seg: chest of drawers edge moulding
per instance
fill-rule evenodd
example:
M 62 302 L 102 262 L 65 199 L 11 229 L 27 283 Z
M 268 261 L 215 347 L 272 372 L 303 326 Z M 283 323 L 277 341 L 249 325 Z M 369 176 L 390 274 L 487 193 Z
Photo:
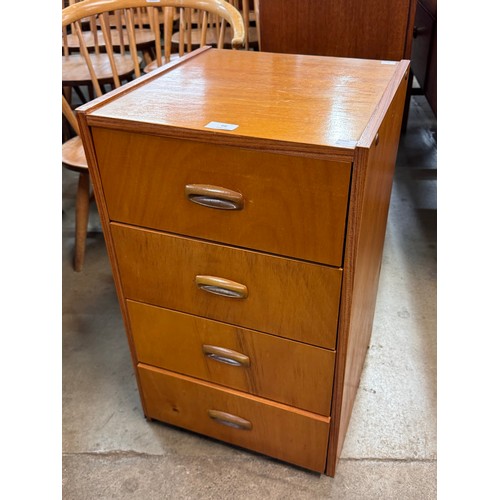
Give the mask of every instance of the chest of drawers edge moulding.
M 99 173 L 98 162 L 92 134 L 92 127 L 125 130 L 153 136 L 205 143 L 300 157 L 353 162 L 346 227 L 338 326 L 335 357 L 331 417 L 327 434 L 322 431 L 317 442 L 327 441 L 322 452 L 326 453 L 326 462 L 312 457 L 310 462 L 297 464 L 333 477 L 346 433 L 371 333 L 392 183 L 399 138 L 408 75 L 409 61 L 404 60 L 393 65 L 394 70 L 354 146 L 290 143 L 279 138 L 246 137 L 233 132 L 216 132 L 199 129 L 170 126 L 163 124 L 122 120 L 100 116 L 96 113 L 111 102 L 115 102 L 184 65 L 195 64 L 209 52 L 222 52 L 215 49 L 201 48 L 180 60 L 160 68 L 78 108 L 77 114 L 112 270 L 136 374 L 145 415 L 149 418 L 140 381 L 139 365 L 134 346 L 134 339 L 127 311 L 127 298 L 124 294 L 105 196 Z M 273 450 L 256 450 L 295 464 L 293 459 L 283 458 Z M 183 374 L 168 378 L 178 384 L 186 383 Z M 212 391 L 211 381 L 203 384 L 208 392 Z M 270 57 L 257 52 L 250 57 Z M 274 410 L 282 404 L 271 401 Z M 240 445 L 223 436 L 217 438 Z M 230 422 L 226 427 L 230 433 L 230 425 L 244 425 Z M 237 391 L 226 387 L 220 387 L 226 392 Z M 304 410 L 297 410 L 299 421 Z M 243 447 L 252 449 L 252 445 L 243 443 Z M 257 396 L 249 395 L 249 399 L 256 400 Z M 355 65 L 364 64 L 356 60 Z M 296 56 L 302 58 L 315 56 Z M 285 259 L 294 259 L 285 255 Z

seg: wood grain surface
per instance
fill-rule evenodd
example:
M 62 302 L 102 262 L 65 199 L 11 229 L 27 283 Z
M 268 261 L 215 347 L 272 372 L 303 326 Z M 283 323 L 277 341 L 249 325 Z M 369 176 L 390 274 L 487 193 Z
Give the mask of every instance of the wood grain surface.
M 289 150 L 322 151 L 321 146 L 328 146 L 352 152 L 395 70 L 395 66 L 375 61 L 276 54 L 247 51 L 234 51 L 210 49 L 191 59 L 195 64 L 181 64 L 135 88 L 134 93 L 125 93 L 96 109 L 88 118 L 91 125 L 116 126 L 123 130 L 135 130 L 139 127 L 142 132 L 162 134 L 175 133 L 172 129 L 192 134 L 196 131 L 207 140 L 216 140 L 221 136 L 236 146 L 243 138 L 251 138 L 250 144 L 256 147 L 260 139 L 286 142 Z M 238 125 L 234 131 L 214 131 L 206 128 L 207 123 L 215 122 Z
M 321 160 L 272 154 L 182 140 L 163 138 L 94 127 L 93 134 L 98 159 L 100 175 L 106 194 L 108 210 L 112 220 L 171 232 L 336 266 L 342 266 L 345 226 L 351 167 L 350 163 Z M 188 184 L 207 184 L 236 191 L 244 197 L 242 210 L 224 210 L 209 208 L 191 202 L 184 192 Z
M 331 349 L 335 348 L 341 277 L 343 273 L 339 269 L 272 256 L 126 226 L 120 224 L 110 223 L 124 292 L 127 298 L 193 314 Z M 248 299 L 237 299 L 218 296 L 200 289 L 196 286 L 195 279 L 197 275 L 217 276 L 244 284 L 248 289 Z
M 331 351 L 198 317 L 133 301 L 127 301 L 128 310 L 138 358 L 140 362 L 199 378 L 327 416 L 330 415 L 331 399 L 335 353 Z M 240 353 L 248 357 L 248 366 L 231 365 L 206 356 L 202 349 L 204 345 L 219 347 Z
M 63 57 L 62 72 L 63 85 L 92 85 L 91 75 L 84 59 L 80 54 L 73 54 Z M 109 58 L 106 54 L 95 54 L 91 53 L 89 57 L 93 68 L 99 81 L 103 83 L 113 83 L 113 76 L 112 65 Z M 126 79 L 132 75 L 134 70 L 134 61 L 130 55 L 124 55 L 115 59 L 114 63 L 118 74 L 122 79 Z
M 328 0 L 260 0 L 260 16 L 261 50 L 268 52 L 276 52 L 360 58 L 398 60 L 410 57 L 415 0 Z
M 277 458 L 321 473 L 325 466 L 326 448 L 330 418 L 317 415 L 239 392 L 177 374 L 139 364 L 139 378 L 144 391 L 147 410 L 152 418 L 178 426 Z M 209 416 L 210 409 L 227 414 L 250 423 L 250 430 L 231 427 L 223 424 Z
M 380 109 L 378 119 L 373 120 L 372 127 L 365 135 L 366 147 L 357 148 L 356 166 L 353 183 L 346 241 L 345 273 L 342 288 L 341 315 L 339 323 L 337 362 L 334 389 L 335 396 L 332 414 L 332 428 L 326 473 L 333 476 L 345 437 L 371 336 L 374 316 L 390 198 L 407 83 L 408 61 L 405 69 L 402 65 L 400 74 L 389 87 Z M 379 128 L 374 127 L 380 123 Z

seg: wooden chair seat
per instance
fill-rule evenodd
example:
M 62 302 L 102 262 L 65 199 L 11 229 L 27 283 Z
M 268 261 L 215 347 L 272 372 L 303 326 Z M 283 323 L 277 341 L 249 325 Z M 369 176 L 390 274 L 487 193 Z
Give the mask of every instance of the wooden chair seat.
M 135 32 L 137 48 L 140 50 L 142 45 L 155 43 L 155 34 L 150 29 L 136 29 Z M 78 50 L 80 46 L 79 40 L 76 34 L 67 34 L 66 46 L 71 50 Z M 96 36 L 91 32 L 83 32 L 83 38 L 86 46 L 89 48 L 95 49 L 95 42 Z M 111 40 L 114 47 L 119 47 L 121 42 L 120 35 L 117 30 L 111 30 Z M 97 43 L 100 48 L 105 47 L 105 41 L 102 32 L 97 32 Z M 128 41 L 128 36 L 125 31 L 123 34 L 123 40 L 124 46 L 128 49 L 129 42 Z
M 148 73 L 158 68 L 158 64 L 157 59 L 153 60 L 143 68 L 144 73 Z M 168 61 L 165 56 L 162 56 L 160 66 L 164 65 L 177 59 L 179 59 L 180 55 L 178 53 L 174 53 L 169 56 Z
M 155 40 L 155 35 L 153 31 L 149 29 L 142 29 L 136 28 L 134 32 L 136 39 L 137 50 L 142 50 L 142 46 L 146 44 L 154 44 Z M 119 46 L 120 42 L 120 35 L 116 30 L 112 30 L 111 35 L 111 39 L 114 46 Z M 123 42 L 127 50 L 129 45 L 128 35 L 125 31 L 123 34 Z
M 78 172 L 83 172 L 88 171 L 88 166 L 82 143 L 80 136 L 76 136 L 62 144 L 62 162 L 67 169 Z
M 79 50 L 80 45 L 79 40 L 76 34 L 71 33 L 66 36 L 66 42 L 63 41 L 63 47 L 65 43 L 70 50 Z M 86 31 L 82 33 L 84 42 L 87 48 L 95 49 L 95 38 L 94 33 Z M 103 35 L 100 31 L 97 35 L 97 42 L 99 47 L 104 47 L 105 44 Z
M 84 58 L 81 54 L 71 54 L 68 56 L 62 56 L 62 77 L 63 85 L 88 85 L 92 83 L 90 72 Z M 92 62 L 97 78 L 101 84 L 110 82 L 113 78 L 113 70 L 109 58 L 106 54 L 100 54 L 90 53 L 89 56 Z M 134 68 L 134 62 L 131 54 L 116 54 L 115 61 L 117 72 L 121 80 L 127 79 L 133 74 Z
M 147 12 L 143 10 L 140 12 L 135 11 L 134 16 L 134 22 L 140 26 L 150 26 L 151 19 Z M 116 27 L 117 23 L 116 16 L 110 13 L 109 17 L 109 21 L 111 26 Z M 179 19 L 179 13 L 176 11 L 173 15 L 173 20 L 175 21 Z M 163 20 L 161 17 L 158 19 L 159 25 L 163 25 Z M 126 25 L 122 22 L 123 28 Z

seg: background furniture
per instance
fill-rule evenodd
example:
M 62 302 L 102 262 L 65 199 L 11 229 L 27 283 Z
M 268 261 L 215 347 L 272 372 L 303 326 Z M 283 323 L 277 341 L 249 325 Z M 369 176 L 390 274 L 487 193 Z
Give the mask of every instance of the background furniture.
M 411 59 L 411 65 L 412 73 L 419 83 L 420 89 L 413 88 L 412 94 L 424 94 L 435 115 L 437 116 L 437 0 L 418 0 L 416 10 Z
M 321 55 L 386 60 L 410 59 L 416 0 L 331 0 L 259 0 L 260 17 L 261 51 L 288 53 Z
M 145 416 L 241 446 L 317 471 L 333 475 L 345 436 L 371 332 L 390 195 L 409 70 L 409 61 L 394 63 L 209 49 L 205 47 L 166 67 L 124 86 L 120 91 L 79 108 L 78 117 L 136 373 Z
M 179 18 L 191 17 L 191 10 L 198 7 L 197 14 L 205 20 L 209 13 L 217 24 L 223 19 L 221 31 L 221 47 L 223 46 L 225 23 L 229 23 L 230 42 L 235 49 L 243 44 L 245 35 L 243 20 L 237 9 L 220 0 L 160 0 L 152 4 L 146 0 L 88 0 L 81 2 L 73 2 L 62 10 L 62 36 L 63 44 L 62 67 L 62 108 L 63 114 L 76 137 L 65 138 L 62 148 L 62 166 L 79 173 L 76 201 L 76 223 L 74 265 L 75 271 L 81 271 L 84 260 L 91 187 L 86 159 L 75 120 L 72 115 L 71 100 L 72 89 L 83 85 L 92 88 L 90 98 L 103 95 L 107 90 L 120 87 L 123 83 L 141 75 L 150 60 L 149 68 L 169 62 L 172 31 L 172 24 L 177 14 L 173 8 L 179 8 Z M 153 61 L 149 58 L 141 58 L 139 51 L 151 51 L 151 37 L 145 47 L 145 33 L 154 35 L 152 42 L 154 46 Z M 181 37 L 188 39 L 191 33 L 181 24 L 179 30 Z M 200 40 L 203 45 L 206 40 L 206 30 Z M 84 24 L 90 27 L 85 33 L 82 28 Z M 185 55 L 183 45 L 179 56 Z M 104 50 L 95 50 L 103 44 Z M 147 21 L 148 29 L 143 26 Z
M 436 0 L 328 0 L 259 0 L 261 50 L 271 52 L 320 55 L 387 60 L 411 59 L 411 68 L 420 85 L 421 89 L 413 89 L 409 85 L 402 128 L 406 127 L 411 94 L 424 94 L 435 114 L 437 110 L 436 45 Z
M 256 50 L 260 50 L 259 24 L 260 22 L 258 14 L 258 0 L 256 2 L 251 0 L 226 0 L 232 5 L 236 7 L 242 14 L 245 26 L 245 49 L 248 50 L 252 48 Z

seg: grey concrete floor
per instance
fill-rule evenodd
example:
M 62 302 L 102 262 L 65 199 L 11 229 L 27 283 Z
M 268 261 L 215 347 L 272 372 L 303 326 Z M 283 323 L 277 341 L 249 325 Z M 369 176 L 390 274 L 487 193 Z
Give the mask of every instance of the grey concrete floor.
M 74 273 L 71 265 L 73 248 L 75 175 L 67 170 L 63 174 L 63 284 L 63 312 L 62 493 L 65 500 L 98 499 L 312 499 L 327 498 L 350 499 L 436 499 L 436 122 L 424 98 L 413 96 L 407 132 L 402 135 L 391 201 L 373 334 L 336 478 L 315 474 L 281 462 L 160 423 L 147 422 L 143 415 L 98 216 L 94 206 L 91 213 L 86 261 L 82 273 Z

